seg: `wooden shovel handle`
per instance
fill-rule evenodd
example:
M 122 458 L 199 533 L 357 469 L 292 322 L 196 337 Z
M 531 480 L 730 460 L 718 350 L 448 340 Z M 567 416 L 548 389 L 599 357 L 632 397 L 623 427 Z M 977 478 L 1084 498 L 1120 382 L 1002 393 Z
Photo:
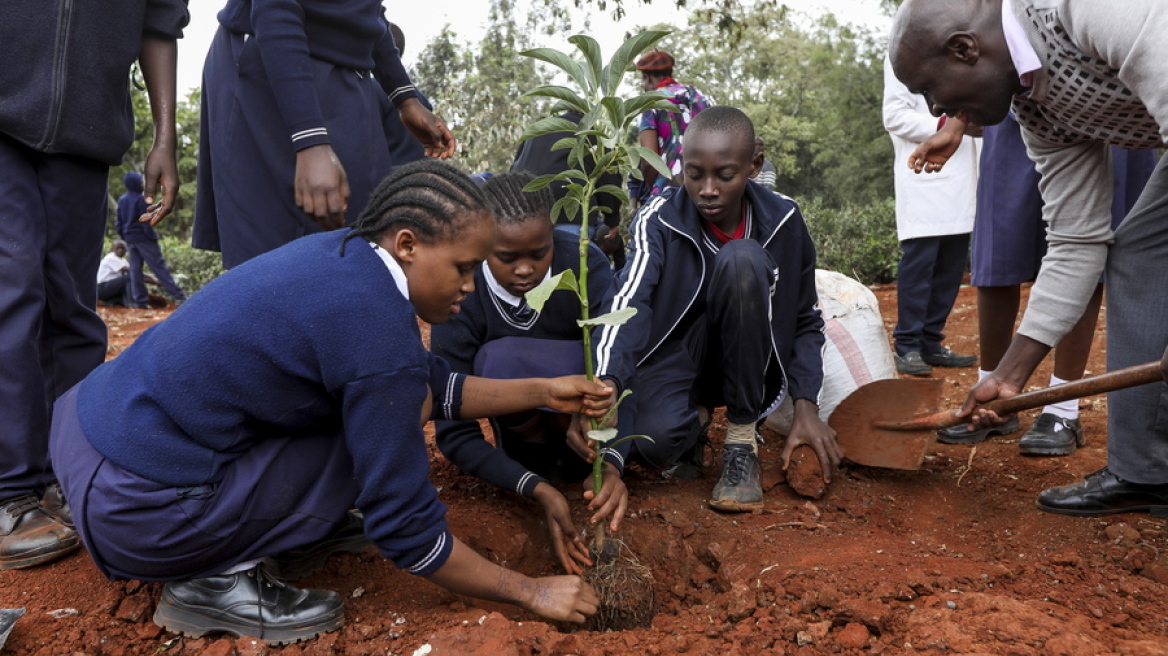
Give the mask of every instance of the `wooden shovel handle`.
M 976 407 L 974 411 L 981 409 L 989 410 L 1004 416 L 1050 404 L 1152 383 L 1163 380 L 1159 360 L 1047 388 L 1019 394 L 1011 397 L 998 399 Z M 957 409 L 926 415 L 922 415 L 903 422 L 878 422 L 875 427 L 890 430 L 918 430 L 946 428 L 968 422 L 968 417 L 957 417 Z

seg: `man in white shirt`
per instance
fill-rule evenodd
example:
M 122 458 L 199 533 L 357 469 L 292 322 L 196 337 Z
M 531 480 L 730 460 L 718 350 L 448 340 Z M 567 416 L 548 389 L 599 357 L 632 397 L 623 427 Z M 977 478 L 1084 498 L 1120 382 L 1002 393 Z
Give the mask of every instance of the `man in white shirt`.
M 126 258 L 127 244 L 121 239 L 112 241 L 112 250 L 101 261 L 97 275 L 98 291 L 98 300 L 106 305 L 130 306 L 129 287 L 129 263 Z

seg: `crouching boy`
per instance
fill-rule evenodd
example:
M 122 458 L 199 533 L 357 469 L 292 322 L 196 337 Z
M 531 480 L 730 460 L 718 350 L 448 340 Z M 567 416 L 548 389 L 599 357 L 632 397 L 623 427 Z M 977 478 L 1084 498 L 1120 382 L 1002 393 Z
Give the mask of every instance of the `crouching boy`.
M 795 446 L 808 443 L 817 453 L 828 481 L 841 458 L 835 435 L 818 417 L 817 401 L 822 381 L 823 322 L 818 310 L 814 280 L 815 250 L 796 203 L 749 180 L 761 164 L 761 156 L 755 156 L 753 124 L 743 111 L 718 105 L 695 117 L 686 134 L 683 158 L 684 188 L 650 200 L 632 223 L 629 260 L 619 277 L 611 312 L 633 305 L 639 312 L 624 326 L 605 326 L 597 348 L 597 374 L 635 392 L 620 410 L 634 413 L 632 420 L 622 415 L 621 426 L 654 439 L 632 441 L 634 458 L 683 478 L 699 476 L 709 409 L 724 404 L 728 423 L 720 477 L 714 488 L 710 506 L 720 511 L 745 512 L 763 507 L 755 425 L 787 395 L 794 397 L 795 421 L 781 456 L 785 468 Z

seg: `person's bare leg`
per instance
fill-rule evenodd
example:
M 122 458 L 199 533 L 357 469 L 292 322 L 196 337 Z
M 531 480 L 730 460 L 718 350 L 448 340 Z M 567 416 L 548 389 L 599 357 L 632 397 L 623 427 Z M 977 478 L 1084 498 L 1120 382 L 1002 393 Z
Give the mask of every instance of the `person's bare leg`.
M 1088 303 L 1083 315 L 1072 329 L 1058 344 L 1054 356 L 1055 360 L 1054 375 L 1065 381 L 1080 379 L 1084 373 L 1091 349 L 1103 296 L 1103 285 L 1099 284 Z
M 997 366 L 1010 344 L 1013 337 L 1015 324 L 1020 304 L 1020 285 L 1007 286 L 977 287 L 980 353 L 980 370 L 991 373 Z

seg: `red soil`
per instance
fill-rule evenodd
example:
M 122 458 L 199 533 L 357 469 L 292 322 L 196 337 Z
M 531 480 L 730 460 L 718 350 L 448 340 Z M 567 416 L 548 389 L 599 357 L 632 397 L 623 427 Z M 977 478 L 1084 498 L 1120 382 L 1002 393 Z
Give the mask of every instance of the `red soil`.
M 386 654 L 582 655 L 665 654 L 980 654 L 1080 656 L 1168 654 L 1168 522 L 1134 514 L 1090 519 L 1050 515 L 1034 509 L 1035 494 L 1047 487 L 1075 482 L 1106 463 L 1105 399 L 1082 402 L 1088 445 L 1066 458 L 1024 458 L 1017 455 L 1016 434 L 971 447 L 934 445 L 921 472 L 902 472 L 859 467 L 846 468 L 817 501 L 795 495 L 783 481 L 776 462 L 782 442 L 771 438 L 763 447 L 767 508 L 756 514 L 722 516 L 706 505 L 715 472 L 696 482 L 673 481 L 633 467 L 627 476 L 632 501 L 621 534 L 655 574 L 658 612 L 649 629 L 596 633 L 551 625 L 517 609 L 461 597 L 393 569 L 374 552 L 336 558 L 306 584 L 339 590 L 347 600 L 347 624 L 339 631 L 300 645 L 272 648 L 251 639 L 185 638 L 165 633 L 150 621 L 159 585 L 103 580 L 83 553 L 33 570 L 0 572 L 0 607 L 27 607 L 4 649 L 14 656 L 169 654 L 255 655 Z M 490 559 L 534 576 L 558 571 L 547 547 L 541 514 L 534 504 L 457 472 L 435 452 L 432 479 L 447 504 L 452 531 Z M 948 344 L 961 353 L 977 352 L 975 293 L 965 288 L 950 321 Z M 108 310 L 113 355 L 168 312 Z M 946 403 L 957 405 L 977 374 L 971 369 L 944 372 Z M 888 327 L 895 314 L 895 289 L 878 290 Z M 1088 370 L 1104 371 L 1102 325 Z M 579 501 L 581 491 L 572 485 L 565 493 Z M 1048 380 L 1049 363 L 1033 379 Z

